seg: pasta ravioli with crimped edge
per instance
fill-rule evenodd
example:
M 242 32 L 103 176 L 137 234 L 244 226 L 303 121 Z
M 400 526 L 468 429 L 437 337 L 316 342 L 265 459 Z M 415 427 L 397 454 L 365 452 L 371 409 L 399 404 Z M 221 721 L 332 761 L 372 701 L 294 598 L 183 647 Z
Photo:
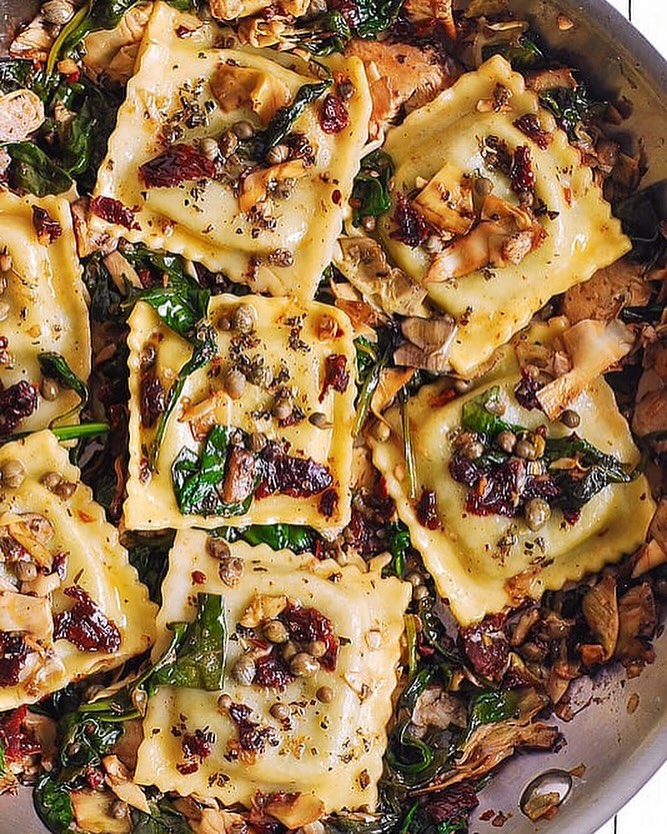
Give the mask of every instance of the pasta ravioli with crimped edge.
M 7 710 L 24 703 L 33 703 L 83 677 L 117 667 L 130 658 L 146 651 L 154 641 L 156 608 L 119 542 L 117 530 L 105 520 L 103 509 L 93 501 L 90 489 L 80 481 L 80 471 L 69 462 L 67 453 L 50 431 L 42 431 L 0 447 L 0 468 L 10 461 L 19 463 L 24 476 L 16 486 L 0 483 L 0 537 L 21 542 L 21 547 L 34 557 L 41 569 L 29 580 L 12 580 L 12 563 L 6 559 L 2 564 L 2 632 L 21 632 L 34 648 L 28 665 L 14 685 L 0 687 L 0 709 Z M 85 620 L 86 596 L 105 620 L 111 621 L 112 638 L 106 651 L 103 642 L 89 650 L 81 648 L 66 637 L 58 638 L 57 619 L 71 609 Z M 85 593 L 81 607 L 82 595 L 69 593 L 73 587 Z M 85 636 L 74 638 L 85 643 Z
M 320 60 L 333 74 L 349 78 L 355 93 L 347 103 L 349 121 L 341 132 L 327 133 L 319 126 L 317 106 L 308 106 L 293 126 L 311 147 L 306 157 L 268 167 L 262 177 L 248 178 L 240 198 L 230 184 L 204 177 L 173 187 L 146 187 L 140 179 L 140 167 L 163 151 L 166 145 L 162 138 L 171 125 L 178 124 L 184 142 L 221 133 L 240 119 L 250 120 L 259 130 L 277 106 L 289 104 L 302 86 L 320 82 L 299 59 L 250 48 L 227 50 L 215 46 L 222 36 L 217 27 L 157 2 L 147 28 L 124 104 L 120 108 L 116 130 L 110 139 L 107 157 L 100 168 L 94 197 L 114 199 L 133 212 L 132 222 L 111 229 L 100 217 L 92 217 L 95 225 L 156 248 L 162 247 L 221 271 L 237 282 L 249 283 L 256 291 L 277 295 L 290 294 L 303 299 L 311 298 L 331 257 L 364 142 L 370 107 L 368 87 L 360 61 L 336 56 Z M 203 126 L 184 127 L 188 114 L 182 102 L 190 101 L 190 108 L 207 112 Z M 236 98 L 246 82 L 254 85 L 252 104 Z M 221 80 L 218 96 L 212 86 L 222 71 L 242 75 Z M 289 179 L 291 192 L 280 197 L 274 185 Z M 289 252 L 288 263 L 280 263 L 282 252 Z M 261 110 L 266 97 L 268 112 Z M 188 37 L 178 36 L 185 27 Z
M 400 240 L 393 214 L 384 215 L 379 226 L 384 245 L 400 267 L 414 280 L 424 284 L 434 304 L 457 319 L 457 331 L 448 357 L 453 369 L 464 376 L 489 358 L 494 349 L 507 342 L 550 298 L 587 279 L 597 270 L 614 262 L 632 246 L 614 217 L 588 167 L 532 91 L 526 88 L 524 79 L 502 56 L 494 56 L 475 71 L 467 73 L 430 103 L 410 114 L 400 126 L 389 129 L 383 149 L 393 160 L 396 167 L 392 191 L 395 200 L 421 186 L 424 193 L 433 177 L 436 194 L 453 195 L 465 178 L 483 177 L 491 183 L 491 197 L 515 206 L 517 198 L 510 188 L 510 179 L 496 159 L 497 152 L 510 155 L 519 148 L 528 148 L 534 179 L 534 213 L 542 206 L 532 229 L 544 237 L 532 251 L 506 251 L 506 260 L 496 267 L 484 257 L 479 265 L 475 253 L 463 251 L 461 260 L 471 259 L 469 266 L 461 266 L 461 277 L 438 276 L 437 261 L 450 258 L 448 248 L 433 258 L 421 247 L 413 248 Z M 526 115 L 536 118 L 536 136 L 549 136 L 549 144 L 542 147 L 516 125 Z M 482 225 L 458 240 L 463 247 L 487 247 L 486 241 L 472 241 Z M 494 105 L 494 94 L 501 88 L 508 99 L 501 105 Z M 514 231 L 514 243 L 532 230 Z M 414 204 L 423 209 L 419 193 Z M 442 168 L 442 182 L 436 181 Z
M 139 749 L 136 779 L 140 784 L 157 784 L 160 789 L 214 796 L 226 804 L 239 802 L 249 806 L 256 792 L 295 791 L 318 798 L 326 811 L 375 805 L 393 693 L 396 686 L 403 618 L 410 596 L 410 586 L 394 577 L 381 579 L 380 566 L 340 565 L 333 560 L 319 561 L 308 554 L 297 556 L 286 550 L 274 551 L 265 545 L 252 547 L 242 542 L 231 544 L 231 557 L 242 560 L 242 575 L 232 587 L 220 579 L 219 560 L 212 556 L 205 531 L 179 531 L 170 555 L 169 570 L 163 588 L 163 604 L 158 620 L 157 654 L 168 641 L 167 623 L 193 619 L 198 592 L 222 595 L 228 632 L 225 681 L 222 691 L 211 692 L 162 686 L 150 700 L 144 723 L 144 741 Z M 238 683 L 233 671 L 240 658 L 263 655 L 252 629 L 280 616 L 286 606 L 314 610 L 329 620 L 339 645 L 335 662 L 307 677 L 294 677 L 282 687 Z M 263 749 L 244 748 L 229 702 L 246 707 L 259 733 L 266 732 Z M 187 754 L 186 736 L 205 729 L 214 735 L 211 753 L 194 766 Z M 286 718 L 278 719 L 269 710 L 276 703 L 286 706 Z
M 201 526 L 269 524 L 287 520 L 321 529 L 338 529 L 349 520 L 355 387 L 355 358 L 351 325 L 345 313 L 316 302 L 300 303 L 293 299 L 222 295 L 211 299 L 207 318 L 215 329 L 216 359 L 210 368 L 191 374 L 165 430 L 154 471 L 150 472 L 146 456 L 157 431 L 157 415 L 148 417 L 144 407 L 146 386 L 156 379 L 166 392 L 191 354 L 192 346 L 163 324 L 149 304 L 139 301 L 130 318 L 130 476 L 125 511 L 126 524 L 136 529 Z M 271 449 L 284 450 L 296 467 L 308 467 L 284 488 L 278 479 L 275 492 L 262 494 L 262 475 L 258 472 L 259 483 L 249 488 L 253 496 L 247 509 L 220 514 L 199 504 L 189 513 L 181 512 L 174 486 L 174 465 L 185 449 L 197 455 L 213 425 L 243 432 L 249 445 L 254 433 L 261 431 L 265 439 L 256 459 L 268 459 Z M 237 376 L 245 370 L 242 392 L 234 389 L 230 374 Z M 252 332 L 238 330 L 239 316 L 248 318 Z M 338 376 L 328 384 L 329 369 L 338 369 Z M 243 460 L 250 465 L 251 448 Z M 152 365 L 147 365 L 147 354 L 154 356 Z M 225 477 L 231 477 L 228 465 Z
M 0 275 L 0 286 L 6 287 L 1 294 L 9 309 L 2 323 L 2 335 L 6 338 L 12 359 L 11 363 L 5 361 L 0 368 L 0 383 L 4 389 L 23 381 L 35 387 L 35 409 L 21 424 L 21 429 L 31 431 L 41 429 L 76 405 L 79 399 L 76 393 L 66 388 L 54 387 L 55 395 L 36 394 L 44 375 L 37 357 L 42 353 L 56 353 L 63 357 L 74 374 L 84 381 L 88 380 L 91 364 L 90 328 L 88 318 L 87 295 L 78 258 L 68 202 L 60 197 L 48 196 L 40 198 L 29 196 L 19 197 L 7 191 L 0 191 L 0 240 L 4 253 L 9 259 L 8 269 Z
M 528 410 L 517 403 L 514 391 L 521 377 L 512 346 L 502 348 L 496 366 L 480 379 L 468 394 L 452 399 L 440 383 L 424 386 L 409 404 L 409 418 L 416 457 L 417 496 L 412 500 L 408 493 L 399 408 L 393 407 L 385 416 L 392 431 L 384 442 L 370 436 L 374 462 L 382 474 L 402 520 L 408 525 L 412 541 L 459 622 L 465 625 L 531 598 L 539 599 L 546 590 L 559 590 L 569 580 L 580 580 L 631 553 L 644 542 L 655 508 L 648 482 L 643 474 L 630 483 L 609 484 L 583 507 L 579 518 L 569 525 L 557 509 L 536 534 L 521 518 L 509 518 L 498 514 L 478 515 L 466 509 L 466 488 L 452 477 L 450 465 L 465 406 L 493 388 L 499 388 L 504 420 L 534 429 L 547 423 L 549 436 L 562 437 L 570 433 L 561 423 L 549 423 L 542 412 Z M 624 463 L 634 466 L 640 461 L 627 424 L 617 408 L 612 390 L 603 378 L 597 378 L 573 404 L 582 421 L 576 433 L 600 449 L 618 456 Z M 436 508 L 431 530 L 418 516 L 417 503 L 423 489 L 433 493 Z M 546 344 L 563 329 L 557 320 L 551 325 L 534 325 L 527 337 L 537 344 Z

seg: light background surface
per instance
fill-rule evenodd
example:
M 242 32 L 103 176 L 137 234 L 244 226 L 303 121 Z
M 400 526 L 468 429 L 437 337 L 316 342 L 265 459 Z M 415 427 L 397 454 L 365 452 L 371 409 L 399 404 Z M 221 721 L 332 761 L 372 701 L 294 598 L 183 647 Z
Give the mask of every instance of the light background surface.
M 667 763 L 619 813 L 616 817 L 600 829 L 596 834 L 660 834 L 667 831 L 667 818 L 665 812 L 665 798 L 667 794 Z M 663 0 L 608 0 L 616 9 L 629 19 L 662 54 L 667 58 L 667 2 Z

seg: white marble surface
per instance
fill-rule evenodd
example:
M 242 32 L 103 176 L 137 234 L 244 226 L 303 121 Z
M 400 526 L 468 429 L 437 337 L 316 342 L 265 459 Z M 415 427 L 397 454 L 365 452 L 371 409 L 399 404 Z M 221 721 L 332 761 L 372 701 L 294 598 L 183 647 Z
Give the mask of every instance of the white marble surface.
M 647 784 L 619 813 L 616 817 L 600 829 L 596 834 L 658 834 L 667 830 L 667 824 L 663 804 L 667 791 L 667 763 Z M 664 0 L 608 0 L 616 9 L 626 16 L 663 55 L 667 56 L 667 5 Z

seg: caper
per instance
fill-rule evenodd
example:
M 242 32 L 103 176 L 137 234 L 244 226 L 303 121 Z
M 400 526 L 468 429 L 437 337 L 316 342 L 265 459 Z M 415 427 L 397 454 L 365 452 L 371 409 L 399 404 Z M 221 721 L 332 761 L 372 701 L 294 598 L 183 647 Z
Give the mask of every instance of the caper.
M 63 500 L 67 500 L 72 497 L 77 488 L 77 484 L 63 479 L 52 489 L 53 493 Z
M 239 139 L 237 135 L 232 131 L 228 131 L 221 137 L 219 146 L 222 155 L 226 158 L 234 154 L 238 147 Z
M 536 448 L 531 441 L 523 437 L 522 439 L 518 440 L 514 448 L 514 453 L 517 457 L 529 460 L 535 460 L 537 456 L 537 452 Z
M 242 655 L 234 665 L 232 672 L 232 676 L 237 683 L 244 685 L 251 685 L 256 675 L 256 665 L 254 660 L 250 657 L 246 655 Z
M 248 120 L 242 120 L 236 123 L 235 123 L 232 129 L 238 139 L 244 140 L 251 139 L 255 132 L 253 125 Z
M 289 632 L 286 626 L 280 620 L 274 619 L 275 620 L 270 620 L 264 625 L 263 630 L 264 637 L 271 643 L 280 644 L 287 643 L 289 639 Z
M 564 425 L 569 428 L 575 428 L 579 426 L 581 421 L 579 414 L 573 410 L 569 409 L 564 410 L 560 417 L 560 422 Z
M 240 399 L 245 391 L 246 383 L 246 377 L 239 369 L 232 367 L 227 370 L 224 379 L 224 387 L 231 399 L 235 400 Z
M 282 651 L 282 655 L 285 661 L 289 662 L 297 655 L 299 651 L 298 646 L 291 640 L 284 644 Z
M 281 721 L 285 721 L 290 718 L 290 711 L 289 707 L 285 704 L 276 702 L 278 703 L 273 704 L 270 711 L 271 716 L 277 720 Z
M 272 416 L 279 420 L 286 420 L 291 416 L 293 409 L 291 398 L 288 393 L 283 391 L 278 394 L 275 399 L 271 410 Z
M 251 451 L 256 452 L 260 452 L 266 447 L 267 443 L 267 438 L 264 434 L 257 432 L 252 432 L 249 437 L 249 446 Z
M 339 97 L 345 101 L 349 100 L 354 96 L 355 92 L 355 88 L 352 82 L 348 79 L 344 79 L 339 81 L 337 85 L 337 90 Z
M 373 216 L 369 215 L 362 218 L 362 227 L 367 231 L 371 232 L 375 230 L 377 225 L 377 218 Z
M 317 658 L 321 658 L 326 654 L 327 650 L 327 646 L 325 642 L 321 640 L 314 640 L 307 643 L 306 650 L 312 657 Z
M 60 388 L 57 382 L 53 379 L 49 377 L 44 377 L 41 382 L 40 387 L 41 394 L 44 400 L 53 401 L 57 398 L 60 392 Z
M 333 423 L 329 420 L 325 414 L 321 412 L 314 412 L 308 418 L 310 423 L 314 426 L 320 429 L 324 430 L 329 429 L 333 427 Z
M 418 601 L 427 597 L 429 594 L 428 588 L 424 585 L 420 585 L 413 588 L 413 592 L 412 595 L 414 600 Z
M 233 328 L 245 334 L 252 333 L 255 327 L 256 313 L 255 309 L 251 304 L 243 303 L 237 306 L 232 315 L 231 322 Z
M 220 560 L 230 556 L 230 548 L 228 543 L 225 539 L 215 536 L 208 536 L 206 543 L 206 549 L 209 555 L 214 558 Z
M 517 442 L 516 434 L 508 430 L 503 430 L 496 436 L 496 445 L 503 451 L 509 453 L 513 452 Z
M 412 571 L 406 575 L 405 578 L 414 588 L 424 584 L 424 578 L 420 572 Z
M 220 557 L 219 569 L 218 570 L 219 576 L 223 583 L 229 587 L 236 587 L 238 584 L 244 572 L 244 563 L 242 559 L 238 557 L 228 556 Z
M 479 441 L 471 439 L 462 445 L 461 450 L 462 455 L 468 459 L 475 460 L 482 456 L 484 452 L 484 445 Z
M 542 499 L 538 498 L 532 498 L 526 504 L 524 510 L 524 515 L 526 523 L 531 530 L 536 531 L 542 528 L 547 522 L 551 515 L 551 509 L 548 503 Z
M 471 388 L 473 384 L 471 380 L 463 379 L 456 379 L 453 384 L 453 387 L 456 392 L 460 394 L 467 393 Z
M 229 694 L 223 692 L 218 699 L 217 704 L 218 710 L 221 712 L 227 712 L 232 705 L 233 700 Z
M 334 692 L 332 688 L 328 686 L 323 686 L 318 688 L 316 695 L 317 699 L 322 703 L 326 704 L 331 703 L 334 697 Z
M 278 144 L 268 150 L 266 157 L 266 162 L 270 165 L 277 165 L 287 161 L 289 154 L 289 149 L 286 145 Z
M 319 671 L 320 667 L 319 661 L 307 652 L 299 652 L 290 660 L 290 670 L 292 674 L 298 677 L 309 677 L 315 674 Z
M 211 161 L 216 160 L 220 155 L 220 149 L 217 141 L 210 137 L 205 137 L 200 140 L 199 147 L 200 152 Z
M 62 476 L 57 472 L 51 471 L 46 473 L 41 477 L 40 481 L 48 490 L 53 491 L 63 480 Z
M 128 814 L 128 804 L 121 800 L 117 800 L 112 803 L 110 808 L 111 816 L 115 819 L 124 819 Z
M 23 464 L 19 460 L 11 459 L 0 466 L 0 483 L 9 488 L 18 489 L 24 481 L 26 474 L 26 470 Z

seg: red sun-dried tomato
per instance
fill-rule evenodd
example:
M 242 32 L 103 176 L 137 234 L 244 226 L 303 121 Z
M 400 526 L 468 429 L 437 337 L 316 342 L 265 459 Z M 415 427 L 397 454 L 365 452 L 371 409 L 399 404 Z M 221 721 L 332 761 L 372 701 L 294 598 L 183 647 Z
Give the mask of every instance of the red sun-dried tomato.
M 466 781 L 449 786 L 427 801 L 426 808 L 427 813 L 436 824 L 462 822 L 466 820 L 469 814 L 479 803 L 476 793 L 471 783 Z
M 260 454 L 261 464 L 261 480 L 255 494 L 256 498 L 262 498 L 277 492 L 294 497 L 309 497 L 319 494 L 333 485 L 333 477 L 327 467 L 314 461 L 310 458 L 300 458 L 285 454 L 277 444 L 267 444 Z
M 325 362 L 323 386 L 318 400 L 322 402 L 329 389 L 332 389 L 337 392 L 344 393 L 348 386 L 350 377 L 350 373 L 347 369 L 347 356 L 335 354 L 327 356 Z
M 14 431 L 22 420 L 28 417 L 36 410 L 38 403 L 38 392 L 37 387 L 24 380 L 22 380 L 9 387 L 0 390 L 0 437 L 9 435 Z
M 339 98 L 332 94 L 327 94 L 323 101 L 319 116 L 321 129 L 328 134 L 335 134 L 340 132 L 348 126 L 349 120 L 349 114 L 345 103 Z
M 50 245 L 62 235 L 62 228 L 59 222 L 53 219 L 46 210 L 38 206 L 32 205 L 33 221 L 33 225 L 37 233 L 39 242 L 45 245 Z
M 279 616 L 289 632 L 291 639 L 302 644 L 314 641 L 322 641 L 326 647 L 326 652 L 319 660 L 320 664 L 328 671 L 334 671 L 336 667 L 339 645 L 339 641 L 334 632 L 333 625 L 328 618 L 315 608 L 296 605 L 291 602 Z
M 434 490 L 423 489 L 416 507 L 416 512 L 419 523 L 428 529 L 436 529 L 441 525 L 437 513 L 437 502 Z
M 271 726 L 261 726 L 258 722 L 251 720 L 252 709 L 246 705 L 238 703 L 232 703 L 228 709 L 229 716 L 234 722 L 237 728 L 239 745 L 242 750 L 260 755 L 264 753 L 267 744 L 274 746 L 278 743 L 276 732 Z
M 510 645 L 505 631 L 506 619 L 506 614 L 494 614 L 488 616 L 480 622 L 468 627 L 461 627 L 459 631 L 459 641 L 462 649 L 476 673 L 492 680 L 499 681 L 504 673 L 510 650 Z
M 397 226 L 396 230 L 391 233 L 391 237 L 400 241 L 413 248 L 422 244 L 431 234 L 433 230 L 431 226 L 415 208 L 405 195 L 400 195 L 397 199 L 396 210 L 393 218 Z
M 156 423 L 160 415 L 164 412 L 166 405 L 166 395 L 161 382 L 152 368 L 140 376 L 140 388 L 139 392 L 141 423 L 143 428 L 152 428 Z
M 79 586 L 75 585 L 65 589 L 63 593 L 77 601 L 71 609 L 57 614 L 54 618 L 54 640 L 61 639 L 66 639 L 82 651 L 111 653 L 115 652 L 120 648 L 121 640 L 120 632 L 116 624 L 105 615 L 84 589 Z
M 180 143 L 171 146 L 156 157 L 139 166 L 140 178 L 147 187 L 172 187 L 190 181 L 212 178 L 216 171 L 215 163 L 190 145 Z
M 0 687 L 13 686 L 17 684 L 28 656 L 32 650 L 25 641 L 25 635 L 14 633 L 0 633 Z
M 523 145 L 517 147 L 514 152 L 510 172 L 510 181 L 512 189 L 517 193 L 530 192 L 534 191 L 535 187 L 535 176 L 533 171 L 530 150 L 527 146 Z
M 100 196 L 92 199 L 90 207 L 92 213 L 111 223 L 122 226 L 128 230 L 141 228 L 135 220 L 135 210 L 126 206 L 120 201 L 114 198 L 104 196 Z
M 538 118 L 535 114 L 528 113 L 515 121 L 514 125 L 533 141 L 542 150 L 546 149 L 550 144 L 553 138 L 553 134 L 543 130 Z

